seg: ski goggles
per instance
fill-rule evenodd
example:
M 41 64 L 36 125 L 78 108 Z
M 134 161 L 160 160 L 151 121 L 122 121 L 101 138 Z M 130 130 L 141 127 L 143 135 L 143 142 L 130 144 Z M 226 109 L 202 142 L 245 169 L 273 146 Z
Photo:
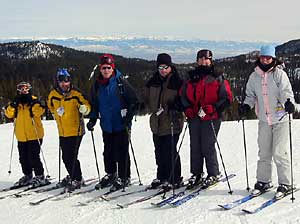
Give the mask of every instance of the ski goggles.
M 203 58 L 207 59 L 212 59 L 212 52 L 209 50 L 202 50 L 198 51 L 197 55 L 197 59 L 205 57 Z
M 108 57 L 101 57 L 100 60 L 100 64 L 114 64 L 114 60 L 112 58 Z
M 60 82 L 64 82 L 62 81 L 66 82 L 70 82 L 71 81 L 71 77 L 69 76 L 63 75 L 59 75 L 58 77 L 57 75 L 57 80 Z
M 17 90 L 18 94 L 29 94 L 30 91 L 32 87 L 31 86 L 29 83 L 21 83 L 17 85 Z

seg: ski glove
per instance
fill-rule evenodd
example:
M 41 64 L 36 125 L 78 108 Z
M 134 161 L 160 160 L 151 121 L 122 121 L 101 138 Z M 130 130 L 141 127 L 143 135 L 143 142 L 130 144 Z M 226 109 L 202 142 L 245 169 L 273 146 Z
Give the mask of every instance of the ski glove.
M 285 109 L 285 111 L 289 114 L 291 114 L 295 112 L 295 106 L 294 105 L 290 100 L 289 98 L 285 103 L 284 105 Z
M 214 105 L 206 105 L 202 107 L 202 108 L 205 113 L 206 114 L 211 115 L 216 112 L 216 109 Z
M 249 105 L 248 104 L 240 103 L 239 102 L 238 108 L 238 112 L 240 117 L 245 116 L 251 109 Z
M 94 130 L 94 126 L 95 126 L 97 120 L 93 118 L 91 118 L 87 124 L 86 126 L 89 131 L 93 131 Z
M 10 106 L 16 109 L 17 108 L 19 103 L 20 103 L 19 97 L 17 96 L 15 96 L 10 104 Z
M 185 113 L 186 117 L 189 119 L 194 118 L 192 117 L 196 117 L 195 116 L 194 112 L 192 108 L 187 108 L 184 113 Z
M 90 110 L 89 109 L 86 105 L 83 104 L 79 106 L 79 112 L 84 115 L 84 116 L 89 114 Z

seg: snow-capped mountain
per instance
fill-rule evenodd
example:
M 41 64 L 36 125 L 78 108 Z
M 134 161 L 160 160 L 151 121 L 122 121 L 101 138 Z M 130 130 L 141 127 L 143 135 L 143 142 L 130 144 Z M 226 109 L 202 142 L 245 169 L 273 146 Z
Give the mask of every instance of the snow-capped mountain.
M 25 39 L 20 38 L 8 39 L 2 39 L 0 42 L 19 41 L 25 41 L 40 40 L 46 43 L 56 44 L 81 50 L 84 50 L 96 52 L 106 52 L 121 55 L 132 58 L 141 58 L 150 60 L 154 60 L 157 54 L 163 52 L 171 54 L 174 62 L 179 63 L 190 63 L 195 61 L 196 52 L 200 49 L 204 48 L 211 49 L 214 53 L 215 58 L 220 58 L 232 56 L 253 51 L 259 49 L 262 44 L 266 42 L 224 41 L 217 41 L 193 39 L 194 40 L 179 39 L 168 37 L 129 37 L 125 36 L 107 37 L 99 37 L 65 38 L 45 38 L 47 37 L 30 39 L 30 38 Z M 272 44 L 277 45 L 277 43 L 273 43 Z
M 14 42 L 0 45 L 0 56 L 7 57 L 11 59 L 23 59 L 44 58 L 48 58 L 51 56 L 56 56 L 61 57 L 62 53 L 63 52 L 54 49 L 45 44 L 38 41 L 34 42 Z

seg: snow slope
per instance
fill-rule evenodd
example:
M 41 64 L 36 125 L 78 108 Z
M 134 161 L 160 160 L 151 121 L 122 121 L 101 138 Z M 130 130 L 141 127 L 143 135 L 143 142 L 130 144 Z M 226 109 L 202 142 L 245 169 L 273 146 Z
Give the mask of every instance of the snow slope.
M 245 223 L 273 223 L 300 223 L 299 213 L 300 209 L 299 192 L 295 193 L 296 200 L 292 203 L 289 197 L 255 215 L 245 215 L 240 209 L 260 201 L 264 198 L 270 198 L 273 193 L 268 193 L 264 196 L 240 207 L 228 211 L 224 211 L 218 208 L 217 204 L 229 202 L 247 195 L 246 187 L 245 168 L 242 128 L 242 123 L 234 122 L 223 122 L 218 138 L 227 172 L 237 174 L 236 178 L 229 180 L 234 194 L 228 195 L 228 187 L 225 182 L 206 192 L 202 193 L 196 198 L 177 208 L 166 207 L 159 209 L 151 207 L 150 203 L 159 201 L 159 196 L 148 201 L 123 209 L 118 209 L 115 203 L 124 203 L 137 198 L 145 193 L 123 197 L 109 202 L 99 201 L 84 207 L 76 206 L 78 202 L 87 200 L 101 192 L 94 192 L 80 195 L 59 201 L 48 201 L 36 206 L 30 206 L 28 201 L 33 201 L 53 193 L 34 194 L 20 198 L 8 198 L 0 200 L 0 217 L 1 223 L 29 223 L 33 224 L 38 223 L 48 224 L 53 223 L 100 223 L 104 224 L 109 223 L 120 224 L 131 223 L 158 223 L 202 223 L 217 224 L 224 222 L 232 224 Z M 149 116 L 137 118 L 133 125 L 132 138 L 133 145 L 141 178 L 144 185 L 149 184 L 155 176 L 156 170 L 152 138 L 148 122 Z M 13 127 L 11 123 L 0 125 L 0 139 L 2 146 L 0 152 L 0 188 L 10 186 L 22 175 L 15 142 L 14 147 L 12 167 L 12 174 L 8 176 L 9 155 L 12 144 L 12 137 Z M 44 152 L 51 177 L 58 177 L 58 137 L 55 123 L 51 121 L 44 121 L 45 136 L 42 148 Z M 250 188 L 255 182 L 255 175 L 257 155 L 257 121 L 245 121 L 248 151 L 248 164 Z M 84 178 L 97 177 L 94 155 L 90 133 L 87 133 L 84 137 L 81 145 L 79 157 Z M 300 176 L 299 152 L 300 138 L 299 134 L 300 126 L 300 121 L 296 120 L 292 124 L 294 154 L 294 171 L 295 183 Z M 181 151 L 182 171 L 185 178 L 189 178 L 189 138 L 187 130 Z M 95 137 L 101 176 L 104 174 L 102 157 L 103 146 L 98 123 L 94 133 Z M 131 167 L 133 182 L 136 183 L 131 189 L 139 188 L 134 164 L 132 159 Z M 62 165 L 62 176 L 67 175 Z M 274 171 L 274 184 L 276 185 L 276 175 Z M 6 194 L 0 192 L 0 196 Z

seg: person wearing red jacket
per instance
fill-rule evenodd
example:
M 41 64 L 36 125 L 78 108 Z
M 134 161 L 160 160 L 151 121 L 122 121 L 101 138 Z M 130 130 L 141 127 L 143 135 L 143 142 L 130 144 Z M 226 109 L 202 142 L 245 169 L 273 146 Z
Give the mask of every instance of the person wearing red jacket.
M 212 58 L 212 51 L 205 49 L 203 49 L 197 52 L 197 67 L 193 70 L 189 71 L 189 78 L 183 85 L 180 91 L 180 100 L 184 110 L 189 125 L 190 139 L 190 153 L 191 171 L 192 175 L 189 181 L 188 188 L 192 188 L 197 185 L 202 184 L 210 185 L 215 183 L 218 179 L 219 169 L 218 161 L 215 147 L 216 139 L 221 123 L 221 113 L 232 103 L 232 93 L 228 81 L 224 79 L 223 74 L 218 74 L 215 72 L 214 65 Z M 204 161 L 206 165 L 207 176 L 205 179 L 204 176 L 203 169 Z

